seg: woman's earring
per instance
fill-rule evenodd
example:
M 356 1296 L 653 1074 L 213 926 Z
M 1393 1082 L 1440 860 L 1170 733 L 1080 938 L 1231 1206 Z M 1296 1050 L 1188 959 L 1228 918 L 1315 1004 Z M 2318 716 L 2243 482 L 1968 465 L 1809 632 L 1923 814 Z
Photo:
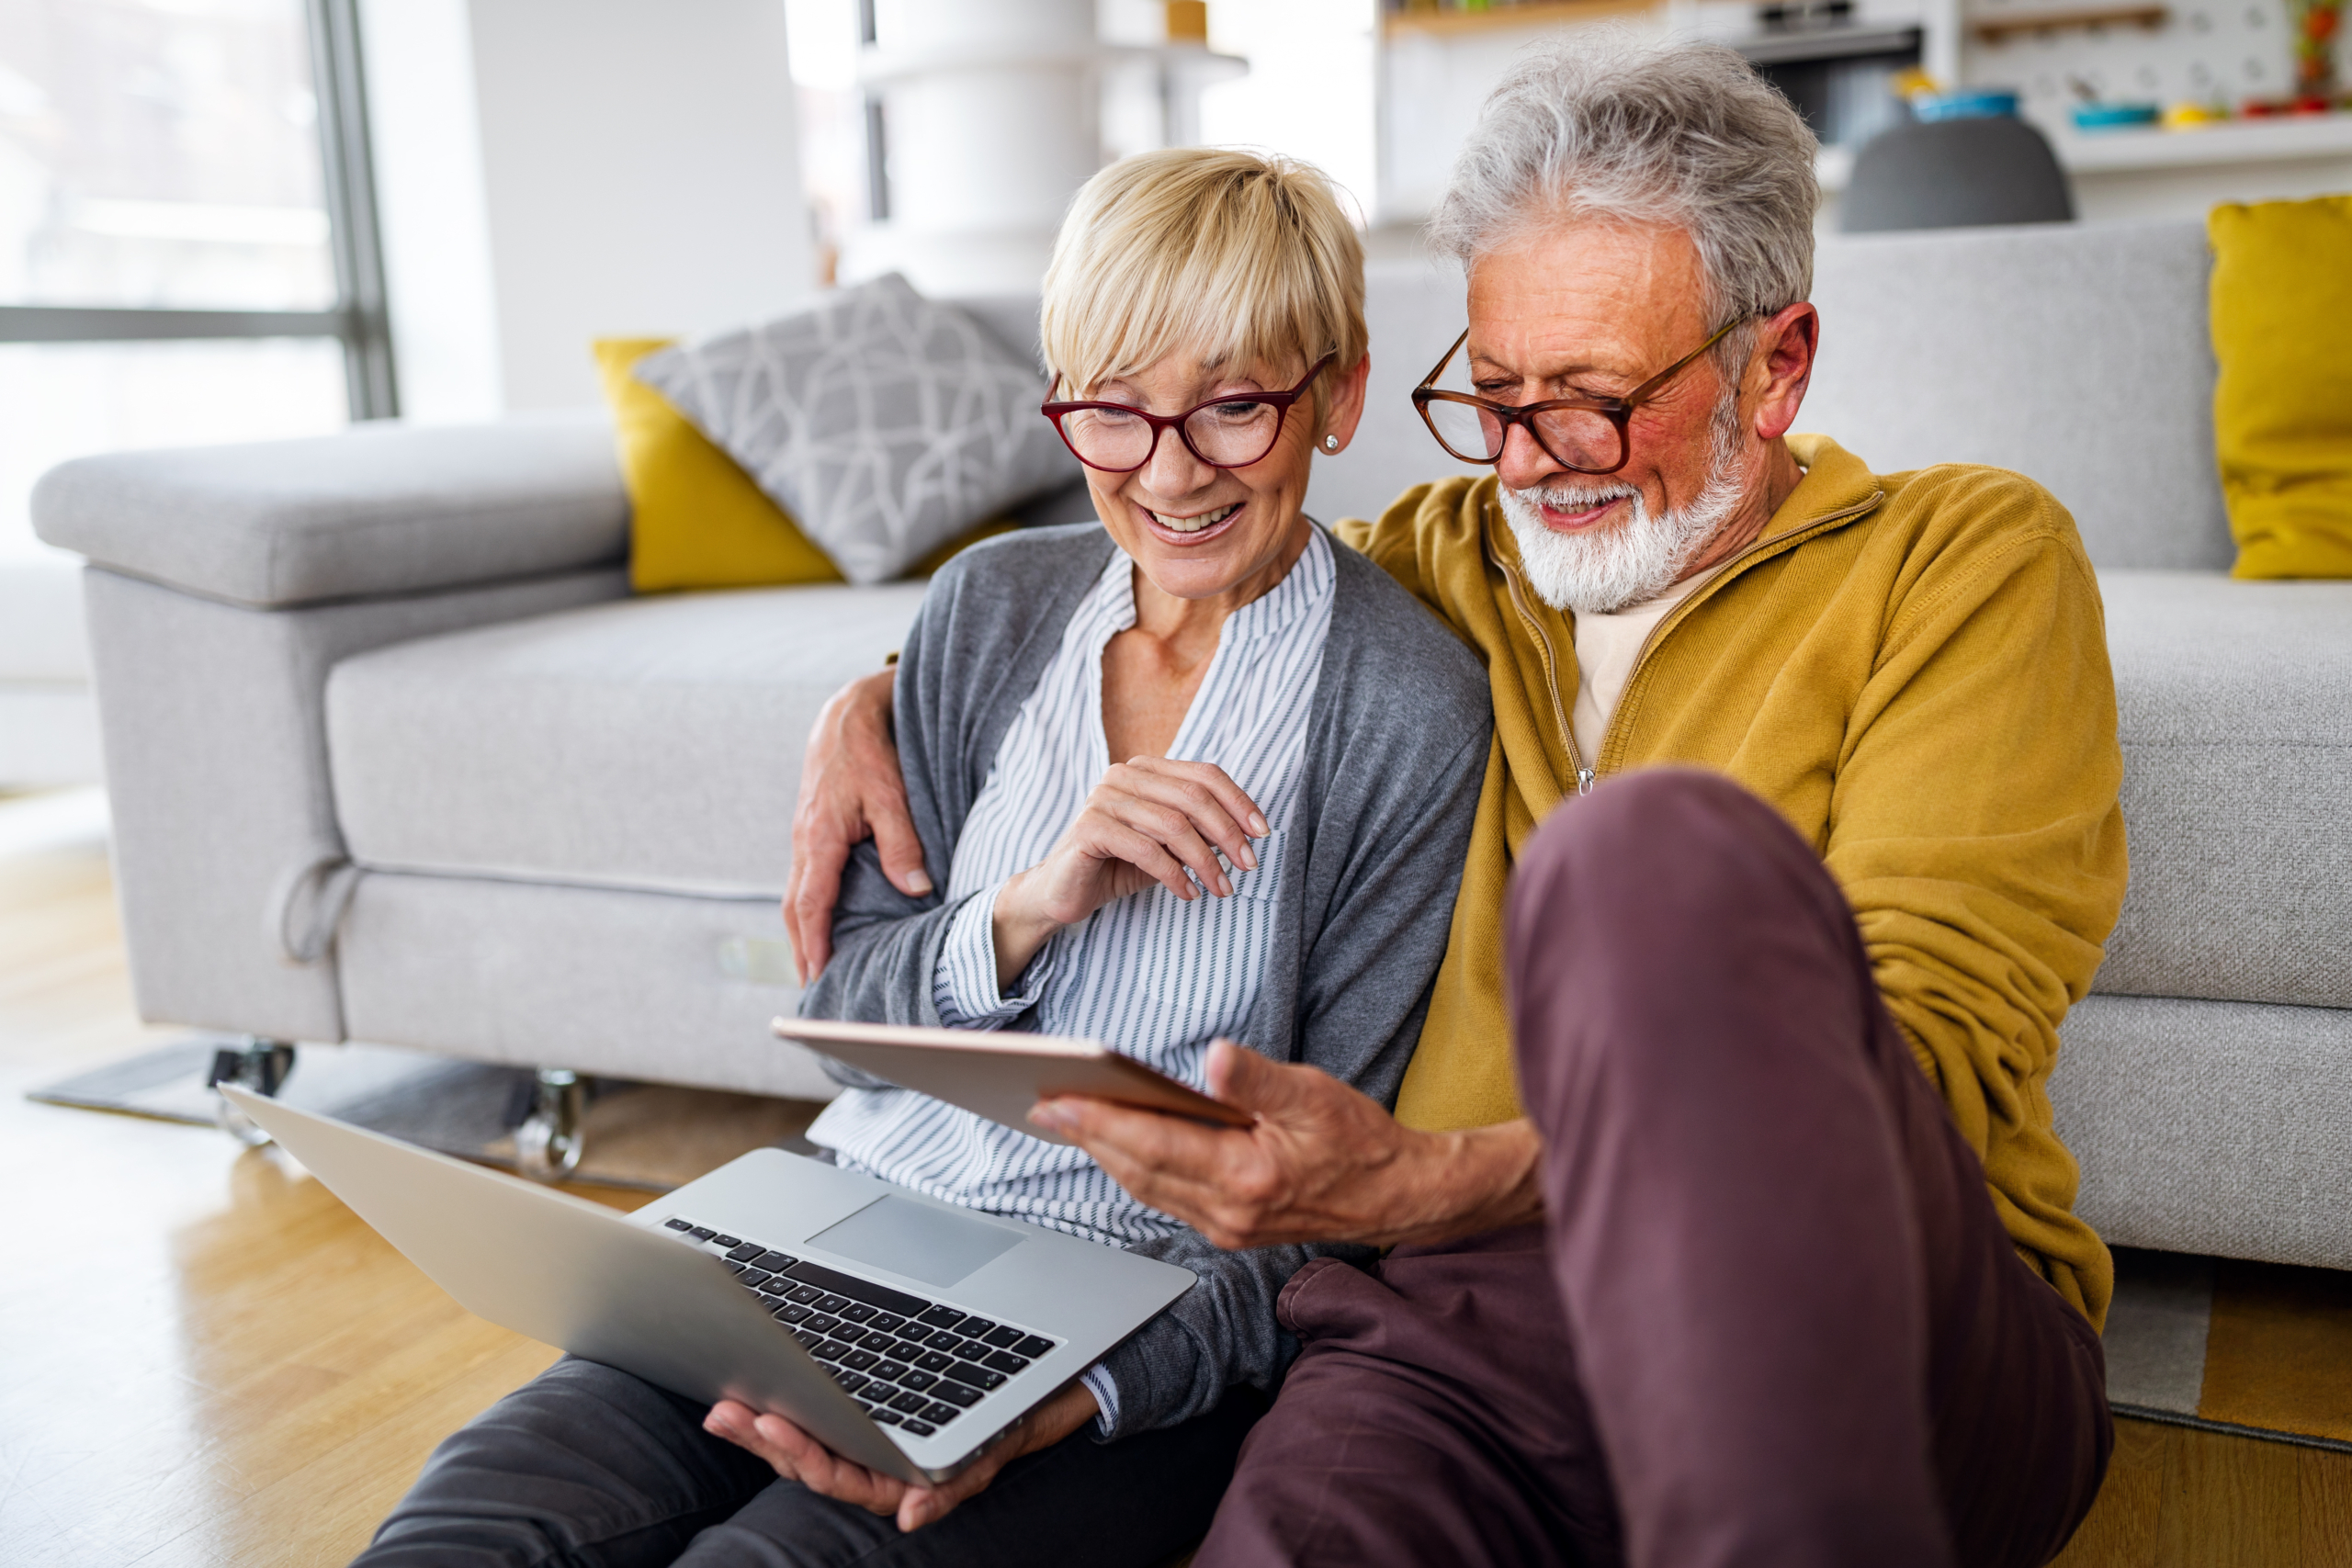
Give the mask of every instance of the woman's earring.
M 1336 434 L 1327 434 L 1323 439 L 1323 446 L 1327 453 L 1336 453 L 1340 446 L 1340 439 Z

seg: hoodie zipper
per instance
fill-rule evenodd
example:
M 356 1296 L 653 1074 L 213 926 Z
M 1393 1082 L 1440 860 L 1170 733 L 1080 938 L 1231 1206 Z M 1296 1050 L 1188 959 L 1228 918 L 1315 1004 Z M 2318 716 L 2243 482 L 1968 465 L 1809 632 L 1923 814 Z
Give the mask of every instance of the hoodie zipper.
M 1769 554 L 1800 545 L 1833 526 L 1871 510 L 1884 499 L 1884 491 L 1874 490 L 1869 498 L 1774 539 L 1758 540 L 1723 562 L 1707 586 L 1670 612 L 1646 636 L 1627 675 L 1623 692 L 1631 692 L 1653 649 L 1668 631 L 1714 593 L 1740 570 Z M 1502 572 L 1510 590 L 1514 609 L 1543 650 L 1547 688 L 1555 719 L 1566 746 L 1579 795 L 1590 795 L 1597 778 L 1597 766 L 1586 767 L 1565 714 L 1556 674 L 1556 652 L 1546 630 L 1529 610 L 1518 573 L 1488 547 L 1488 558 Z M 1600 749 L 1606 755 L 1624 708 L 1623 694 L 1605 728 Z
M 1529 608 L 1519 574 L 1487 546 L 1488 559 L 1502 572 L 1510 591 L 1514 610 L 1541 649 L 1546 685 L 1556 725 L 1565 744 L 1579 795 L 1590 794 L 1596 775 L 1595 771 L 1584 765 L 1563 705 L 1557 676 L 1557 654 L 1547 631 Z

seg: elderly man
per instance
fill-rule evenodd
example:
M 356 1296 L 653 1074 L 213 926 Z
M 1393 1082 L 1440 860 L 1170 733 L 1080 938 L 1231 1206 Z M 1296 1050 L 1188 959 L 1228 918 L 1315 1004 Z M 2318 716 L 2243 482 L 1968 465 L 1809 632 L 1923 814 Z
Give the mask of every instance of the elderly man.
M 1817 342 L 1810 292 L 1815 141 L 1787 104 L 1725 50 L 1576 45 L 1522 65 L 1491 98 L 1433 228 L 1468 273 L 1467 392 L 1418 395 L 1439 438 L 1498 474 L 1411 491 L 1377 523 L 1340 528 L 1486 657 L 1497 730 L 1447 956 L 1396 1116 L 1330 1079 L 1219 1045 L 1211 1087 L 1259 1116 L 1250 1131 L 1217 1130 L 1091 1101 L 1049 1101 L 1034 1117 L 1083 1143 L 1136 1195 L 1236 1248 L 1314 1237 L 1393 1245 L 1376 1267 L 1312 1262 L 1283 1292 L 1278 1314 L 1305 1348 L 1247 1449 L 1201 1563 L 2041 1564 L 2061 1548 L 2094 1497 L 2111 1442 L 2097 1330 L 2112 1277 L 2104 1247 L 2071 1210 L 2076 1179 L 2044 1094 L 2062 1014 L 2089 986 L 2126 880 L 2114 705 L 2097 586 L 2066 513 L 2018 475 L 1954 466 L 1880 477 L 1826 438 L 1791 436 Z M 883 689 L 868 682 L 836 700 L 804 783 L 795 939 L 820 964 L 831 878 L 867 821 L 907 883 Z

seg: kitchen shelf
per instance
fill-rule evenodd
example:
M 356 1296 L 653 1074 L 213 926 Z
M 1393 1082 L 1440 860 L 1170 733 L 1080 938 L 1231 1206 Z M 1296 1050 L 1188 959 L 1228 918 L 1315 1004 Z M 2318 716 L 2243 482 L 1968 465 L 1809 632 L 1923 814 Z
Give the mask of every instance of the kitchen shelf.
M 2153 30 L 2165 25 L 2170 18 L 2169 8 L 2161 5 L 2136 5 L 2043 11 L 2021 10 L 2017 13 L 1971 16 L 1964 24 L 1973 36 L 1985 43 L 1996 43 L 2012 35 L 2097 27 L 2135 25 Z
M 2096 133 L 2064 132 L 2052 139 L 2063 166 L 2076 174 L 2221 165 L 2352 156 L 2352 112 L 2323 115 L 2221 122 L 2183 130 L 2124 130 Z
M 2051 139 L 2062 166 L 2075 175 L 2333 158 L 2352 158 L 2352 112 L 2329 115 L 2218 123 L 2188 130 L 2129 130 L 2095 133 L 2060 131 Z M 1816 162 L 1817 175 L 1826 192 L 1840 192 L 1849 184 L 1854 154 L 1849 147 L 1824 147 Z

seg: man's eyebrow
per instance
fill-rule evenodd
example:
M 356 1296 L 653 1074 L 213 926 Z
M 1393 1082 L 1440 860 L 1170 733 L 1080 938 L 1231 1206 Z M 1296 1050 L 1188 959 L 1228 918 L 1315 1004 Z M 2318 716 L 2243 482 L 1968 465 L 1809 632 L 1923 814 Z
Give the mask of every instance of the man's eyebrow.
M 1548 382 L 1566 381 L 1595 375 L 1605 376 L 1622 374 L 1605 367 L 1589 363 L 1578 363 L 1553 370 L 1547 374 L 1532 375 L 1474 354 L 1468 364 L 1473 378 L 1505 378 L 1523 381 Z

